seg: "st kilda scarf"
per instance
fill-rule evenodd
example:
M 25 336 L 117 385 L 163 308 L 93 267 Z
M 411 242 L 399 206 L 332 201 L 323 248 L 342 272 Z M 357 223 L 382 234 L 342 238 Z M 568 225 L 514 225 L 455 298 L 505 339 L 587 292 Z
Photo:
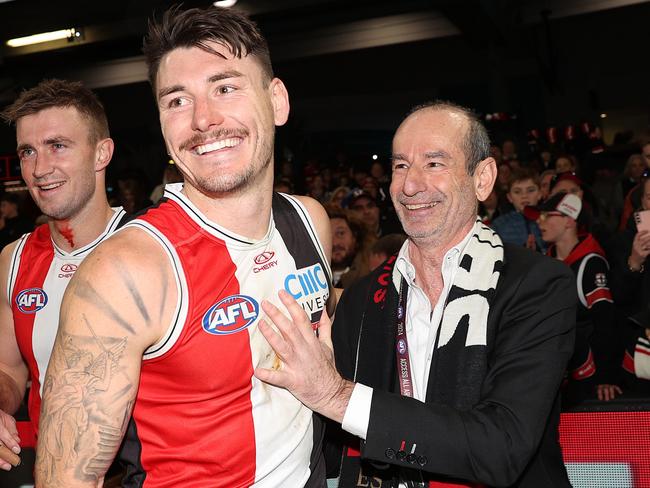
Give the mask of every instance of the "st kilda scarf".
M 492 338 L 488 337 L 488 316 L 503 265 L 504 253 L 502 241 L 494 231 L 477 219 L 472 235 L 460 259 L 460 264 L 447 298 L 436 339 L 437 346 L 432 361 L 426 395 L 426 403 L 435 403 L 447 405 L 461 411 L 469 410 L 479 402 L 482 384 L 487 371 L 487 344 Z M 397 313 L 400 292 L 393 285 L 392 279 L 396 256 L 392 256 L 386 263 L 370 287 L 360 328 L 353 380 L 377 389 L 393 392 L 400 392 L 395 357 Z M 345 448 L 339 486 L 343 488 L 356 487 L 360 479 L 383 481 L 378 487 L 397 486 L 398 470 L 361 461 L 358 451 L 353 448 Z M 402 287 L 407 287 L 403 279 Z

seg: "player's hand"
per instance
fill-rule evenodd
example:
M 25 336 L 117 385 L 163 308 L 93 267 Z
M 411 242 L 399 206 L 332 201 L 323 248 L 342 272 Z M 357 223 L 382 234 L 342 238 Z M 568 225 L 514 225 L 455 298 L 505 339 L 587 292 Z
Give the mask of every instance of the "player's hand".
M 600 401 L 607 401 L 614 400 L 617 396 L 622 394 L 622 390 L 618 385 L 604 384 L 598 384 L 597 387 L 597 396 Z
M 331 322 L 325 311 L 321 315 L 317 337 L 307 316 L 301 306 L 283 289 L 278 296 L 289 313 L 290 318 L 286 316 L 275 306 L 266 300 L 261 304 L 264 311 L 277 328 L 278 333 L 264 320 L 260 321 L 259 329 L 274 350 L 281 362 L 278 369 L 257 368 L 254 375 L 263 381 L 288 390 L 307 407 L 341 423 L 354 385 L 341 377 L 336 370 L 331 339 Z
M 640 268 L 649 254 L 650 254 L 650 233 L 646 231 L 640 231 L 635 236 L 632 245 L 632 249 L 627 263 L 634 268 Z
M 4 446 L 16 454 L 20 454 L 20 441 L 14 417 L 1 410 L 0 409 L 0 445 Z M 0 469 L 7 471 L 13 467 L 9 462 L 13 460 L 11 455 L 0 450 Z

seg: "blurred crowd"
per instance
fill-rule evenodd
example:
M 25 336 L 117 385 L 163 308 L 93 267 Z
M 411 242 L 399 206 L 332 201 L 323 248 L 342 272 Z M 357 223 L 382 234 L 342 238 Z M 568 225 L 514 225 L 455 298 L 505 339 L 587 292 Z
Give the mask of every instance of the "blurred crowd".
M 561 259 L 574 271 L 579 302 L 577 319 L 578 331 L 575 354 L 567 371 L 565 401 L 571 404 L 587 399 L 611 400 L 621 395 L 650 396 L 650 271 L 644 266 L 650 250 L 650 231 L 638 230 L 644 211 L 650 216 L 650 142 L 641 145 L 617 160 L 602 153 L 602 147 L 594 146 L 580 155 L 562 151 L 539 151 L 524 159 L 520 157 L 514 141 L 506 140 L 492 146 L 491 153 L 498 165 L 498 180 L 490 196 L 479 207 L 479 217 L 494 229 L 504 241 Z M 311 160 L 302 165 L 299 178 L 294 162 L 285 161 L 276 165 L 275 190 L 286 193 L 305 193 L 323 204 L 329 214 L 333 239 L 332 260 L 333 283 L 336 287 L 345 288 L 368 273 L 398 251 L 406 240 L 389 197 L 390 165 L 374 159 L 370 164 L 350 164 L 345 157 L 335 164 L 327 165 Z M 165 184 L 183 180 L 174 163 L 165 165 L 161 182 L 152 189 L 138 171 L 123 171 L 108 192 L 112 206 L 123 206 L 128 214 L 134 214 L 159 200 Z M 43 217 L 32 218 L 20 211 L 28 203 L 15 192 L 5 192 L 0 198 L 0 244 L 4 246 L 43 221 Z M 576 212 L 566 210 L 578 201 Z

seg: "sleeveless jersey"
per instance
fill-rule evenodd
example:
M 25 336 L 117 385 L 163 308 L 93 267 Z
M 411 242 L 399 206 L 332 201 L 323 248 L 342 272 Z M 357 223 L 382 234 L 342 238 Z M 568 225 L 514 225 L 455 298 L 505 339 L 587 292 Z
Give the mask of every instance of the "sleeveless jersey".
M 11 305 L 17 344 L 29 370 L 31 381 L 28 403 L 28 412 L 35 432 L 38 432 L 39 416 L 44 378 L 59 324 L 59 312 L 64 293 L 74 273 L 85 257 L 116 229 L 125 215 L 124 211 L 121 207 L 116 209 L 104 230 L 93 242 L 77 250 L 66 252 L 57 247 L 51 238 L 49 226 L 45 224 L 38 227 L 31 233 L 23 235 L 19 240 L 12 255 L 8 274 L 7 297 Z
M 169 487 L 187 486 L 214 487 L 282 487 L 325 486 L 321 420 L 285 390 L 262 383 L 252 375 L 255 367 L 278 368 L 279 359 L 257 328 L 262 315 L 261 302 L 267 300 L 284 309 L 278 298 L 278 290 L 284 289 L 294 296 L 314 322 L 318 321 L 330 294 L 330 268 L 307 211 L 295 198 L 274 193 L 269 230 L 263 239 L 255 241 L 239 236 L 209 221 L 181 192 L 182 184 L 167 185 L 160 204 L 124 227 L 142 229 L 159 242 L 176 275 L 178 298 L 174 319 L 163 338 L 144 353 L 138 393 L 122 454 L 133 467 L 122 486 Z

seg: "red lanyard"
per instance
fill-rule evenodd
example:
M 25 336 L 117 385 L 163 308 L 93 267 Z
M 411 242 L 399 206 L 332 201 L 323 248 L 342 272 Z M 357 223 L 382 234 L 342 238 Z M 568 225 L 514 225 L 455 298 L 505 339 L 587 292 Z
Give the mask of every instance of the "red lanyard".
M 397 312 L 396 345 L 396 356 L 401 396 L 413 397 L 413 386 L 410 363 L 407 337 L 406 332 L 406 299 L 407 289 L 403 277 L 400 288 Z

